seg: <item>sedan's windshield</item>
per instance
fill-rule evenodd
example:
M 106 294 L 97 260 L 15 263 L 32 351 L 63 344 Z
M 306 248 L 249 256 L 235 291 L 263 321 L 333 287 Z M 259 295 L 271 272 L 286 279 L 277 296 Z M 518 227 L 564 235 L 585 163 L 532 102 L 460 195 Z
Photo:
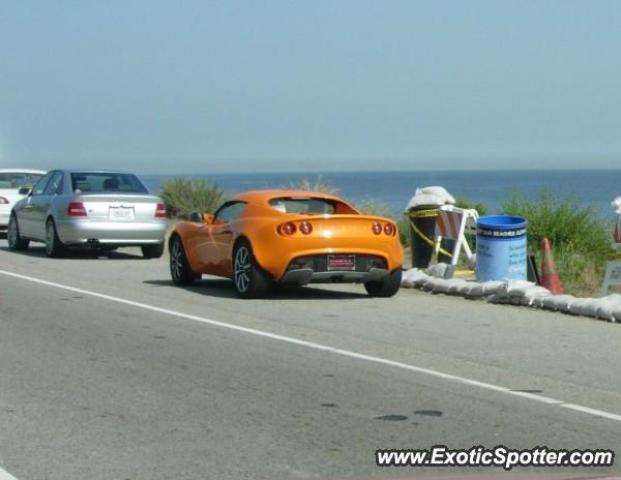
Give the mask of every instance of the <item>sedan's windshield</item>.
M 0 188 L 7 189 L 18 189 L 26 186 L 30 187 L 36 183 L 43 175 L 43 174 L 21 172 L 16 171 L 14 172 L 0 172 Z
M 148 193 L 147 189 L 135 175 L 123 173 L 83 173 L 78 172 L 71 173 L 72 191 L 80 193 Z

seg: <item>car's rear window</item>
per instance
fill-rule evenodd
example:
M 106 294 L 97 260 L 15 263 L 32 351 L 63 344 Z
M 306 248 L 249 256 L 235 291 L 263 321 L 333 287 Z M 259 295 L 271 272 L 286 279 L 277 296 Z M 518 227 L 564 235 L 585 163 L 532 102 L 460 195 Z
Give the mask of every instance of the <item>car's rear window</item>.
M 81 193 L 148 193 L 147 189 L 135 175 L 123 173 L 83 173 L 77 172 L 71 174 L 72 189 L 74 192 L 78 191 Z
M 0 172 L 0 188 L 9 189 L 18 189 L 26 186 L 29 187 L 33 186 L 44 174 L 29 173 L 21 172 Z
M 330 199 L 311 197 L 279 197 L 270 200 L 269 203 L 271 207 L 284 213 L 305 214 L 316 215 L 325 214 L 344 213 L 353 214 L 358 213 L 345 203 Z

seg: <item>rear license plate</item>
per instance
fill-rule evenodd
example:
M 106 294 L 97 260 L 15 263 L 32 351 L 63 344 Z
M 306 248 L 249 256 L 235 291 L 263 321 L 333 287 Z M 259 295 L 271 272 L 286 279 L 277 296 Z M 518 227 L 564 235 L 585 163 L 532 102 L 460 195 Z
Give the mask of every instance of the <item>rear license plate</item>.
M 130 207 L 131 208 L 125 207 L 110 207 L 109 211 L 109 215 L 110 219 L 117 220 L 134 220 L 134 209 Z
M 327 266 L 327 270 L 355 270 L 355 255 L 328 255 Z

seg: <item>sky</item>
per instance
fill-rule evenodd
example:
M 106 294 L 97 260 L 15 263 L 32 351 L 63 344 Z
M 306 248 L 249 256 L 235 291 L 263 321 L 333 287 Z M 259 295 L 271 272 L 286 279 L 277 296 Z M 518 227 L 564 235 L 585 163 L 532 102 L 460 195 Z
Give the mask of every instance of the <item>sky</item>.
M 141 173 L 181 173 L 298 171 L 504 169 L 527 168 L 619 168 L 621 160 L 621 1 L 479 0 L 322 0 L 70 1 L 0 0 L 0 166 L 125 168 Z

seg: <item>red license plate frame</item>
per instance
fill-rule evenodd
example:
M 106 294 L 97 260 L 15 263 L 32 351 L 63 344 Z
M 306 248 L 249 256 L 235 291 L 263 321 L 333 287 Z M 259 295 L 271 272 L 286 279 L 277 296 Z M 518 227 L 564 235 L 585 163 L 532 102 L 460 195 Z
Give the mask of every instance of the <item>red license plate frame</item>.
M 355 255 L 347 254 L 336 254 L 334 255 L 328 255 L 327 260 L 327 271 L 355 271 Z

